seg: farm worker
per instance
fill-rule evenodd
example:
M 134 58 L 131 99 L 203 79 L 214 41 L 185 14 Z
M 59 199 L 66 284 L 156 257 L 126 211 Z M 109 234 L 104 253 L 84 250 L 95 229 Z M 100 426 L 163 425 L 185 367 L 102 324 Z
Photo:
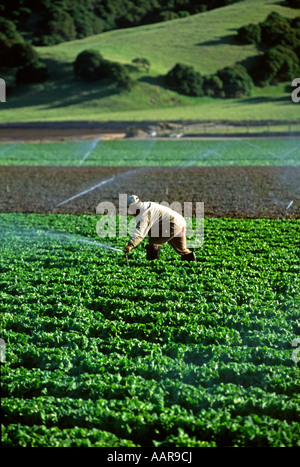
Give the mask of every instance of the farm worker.
M 159 258 L 161 245 L 167 242 L 171 245 L 176 252 L 181 255 L 181 260 L 196 261 L 195 253 L 186 248 L 186 221 L 180 214 L 168 207 L 154 202 L 143 202 L 135 195 L 130 195 L 127 199 L 128 214 L 135 215 L 137 223 L 136 227 L 124 250 L 125 254 L 129 252 L 141 242 L 147 235 L 149 238 L 149 242 L 146 246 L 146 256 L 147 260 L 154 260 Z

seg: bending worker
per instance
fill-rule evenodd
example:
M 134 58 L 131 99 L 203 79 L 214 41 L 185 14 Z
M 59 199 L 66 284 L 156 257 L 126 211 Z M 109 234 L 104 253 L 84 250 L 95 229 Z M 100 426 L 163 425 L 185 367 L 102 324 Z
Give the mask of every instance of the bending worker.
M 181 255 L 181 259 L 189 261 L 196 261 L 195 254 L 186 248 L 186 221 L 180 214 L 168 207 L 152 202 L 142 202 L 136 195 L 132 195 L 127 198 L 128 214 L 135 216 L 137 224 L 135 229 L 124 250 L 125 254 L 129 252 L 141 242 L 147 235 L 149 238 L 149 244 L 145 247 L 147 251 L 146 256 L 147 260 L 154 260 L 159 258 L 161 245 L 167 242 L 171 245 L 176 252 Z

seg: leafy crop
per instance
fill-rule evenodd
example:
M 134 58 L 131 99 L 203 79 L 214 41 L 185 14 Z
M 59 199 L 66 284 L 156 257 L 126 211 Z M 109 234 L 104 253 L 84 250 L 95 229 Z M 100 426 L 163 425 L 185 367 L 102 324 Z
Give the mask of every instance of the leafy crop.
M 263 166 L 267 165 L 276 166 L 299 165 L 300 157 L 300 149 L 298 140 L 290 139 L 241 140 L 223 141 L 218 142 L 202 140 L 170 140 L 165 141 L 152 139 L 142 140 L 123 140 L 103 141 L 99 140 L 78 142 L 9 144 L 1 146 L 0 155 L 0 164 L 5 165 L 60 165 L 64 166 L 73 165 L 134 166 L 182 166 L 191 165 L 200 166 L 239 165 L 243 166 L 254 165 Z
M 204 245 L 197 251 L 198 263 L 183 263 L 169 246 L 163 247 L 161 259 L 154 263 L 146 262 L 142 245 L 130 255 L 128 267 L 122 254 L 74 241 L 74 235 L 95 238 L 95 216 L 0 214 L 1 238 L 1 337 L 6 341 L 6 362 L 1 364 L 2 382 L 2 443 L 6 446 L 296 446 L 299 441 L 299 365 L 292 357 L 292 342 L 299 334 L 299 220 L 206 219 Z M 125 239 L 110 239 L 109 244 L 121 249 Z M 70 238 L 57 235 L 61 231 L 73 234 Z

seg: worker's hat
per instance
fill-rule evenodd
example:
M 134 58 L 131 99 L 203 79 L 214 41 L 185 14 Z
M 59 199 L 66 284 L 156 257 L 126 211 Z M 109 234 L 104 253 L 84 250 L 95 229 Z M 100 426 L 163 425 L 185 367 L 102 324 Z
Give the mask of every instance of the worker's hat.
M 143 203 L 142 202 L 139 198 L 139 197 L 135 195 L 131 195 L 127 197 L 127 207 L 135 205 L 134 206 L 134 207 L 139 208 L 141 207 Z
M 135 214 L 139 208 L 140 211 L 141 207 L 142 209 L 143 203 L 139 198 L 139 197 L 135 195 L 131 195 L 127 197 L 127 202 L 128 212 L 131 213 Z

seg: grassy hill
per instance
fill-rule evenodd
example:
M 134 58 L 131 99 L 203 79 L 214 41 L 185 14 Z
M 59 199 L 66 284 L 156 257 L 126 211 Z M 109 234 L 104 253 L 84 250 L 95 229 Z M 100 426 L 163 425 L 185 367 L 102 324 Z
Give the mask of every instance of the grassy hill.
M 180 95 L 165 88 L 161 78 L 175 63 L 179 62 L 190 65 L 203 74 L 210 74 L 226 66 L 239 62 L 246 63 L 259 53 L 253 45 L 238 45 L 234 40 L 237 29 L 243 25 L 263 21 L 271 11 L 276 11 L 286 17 L 295 17 L 300 12 L 283 6 L 278 2 L 270 0 L 244 0 L 232 5 L 181 19 L 133 28 L 111 31 L 79 40 L 67 42 L 54 46 L 37 48 L 41 57 L 46 61 L 50 71 L 50 79 L 43 84 L 20 87 L 7 97 L 7 102 L 1 105 L 0 122 L 29 121 L 91 120 L 96 121 L 121 120 L 126 121 L 157 120 L 277 120 L 299 121 L 299 106 L 291 101 L 290 94 L 293 88 L 286 90 L 286 83 L 265 88 L 255 88 L 251 97 L 240 99 L 193 98 Z M 79 52 L 89 48 L 97 49 L 105 58 L 130 65 L 133 58 L 146 57 L 151 63 L 150 72 L 132 71 L 132 77 L 138 80 L 133 91 L 116 94 L 107 83 L 84 83 L 75 79 L 72 64 Z M 8 74 L 3 77 L 8 83 L 12 83 L 12 77 Z

